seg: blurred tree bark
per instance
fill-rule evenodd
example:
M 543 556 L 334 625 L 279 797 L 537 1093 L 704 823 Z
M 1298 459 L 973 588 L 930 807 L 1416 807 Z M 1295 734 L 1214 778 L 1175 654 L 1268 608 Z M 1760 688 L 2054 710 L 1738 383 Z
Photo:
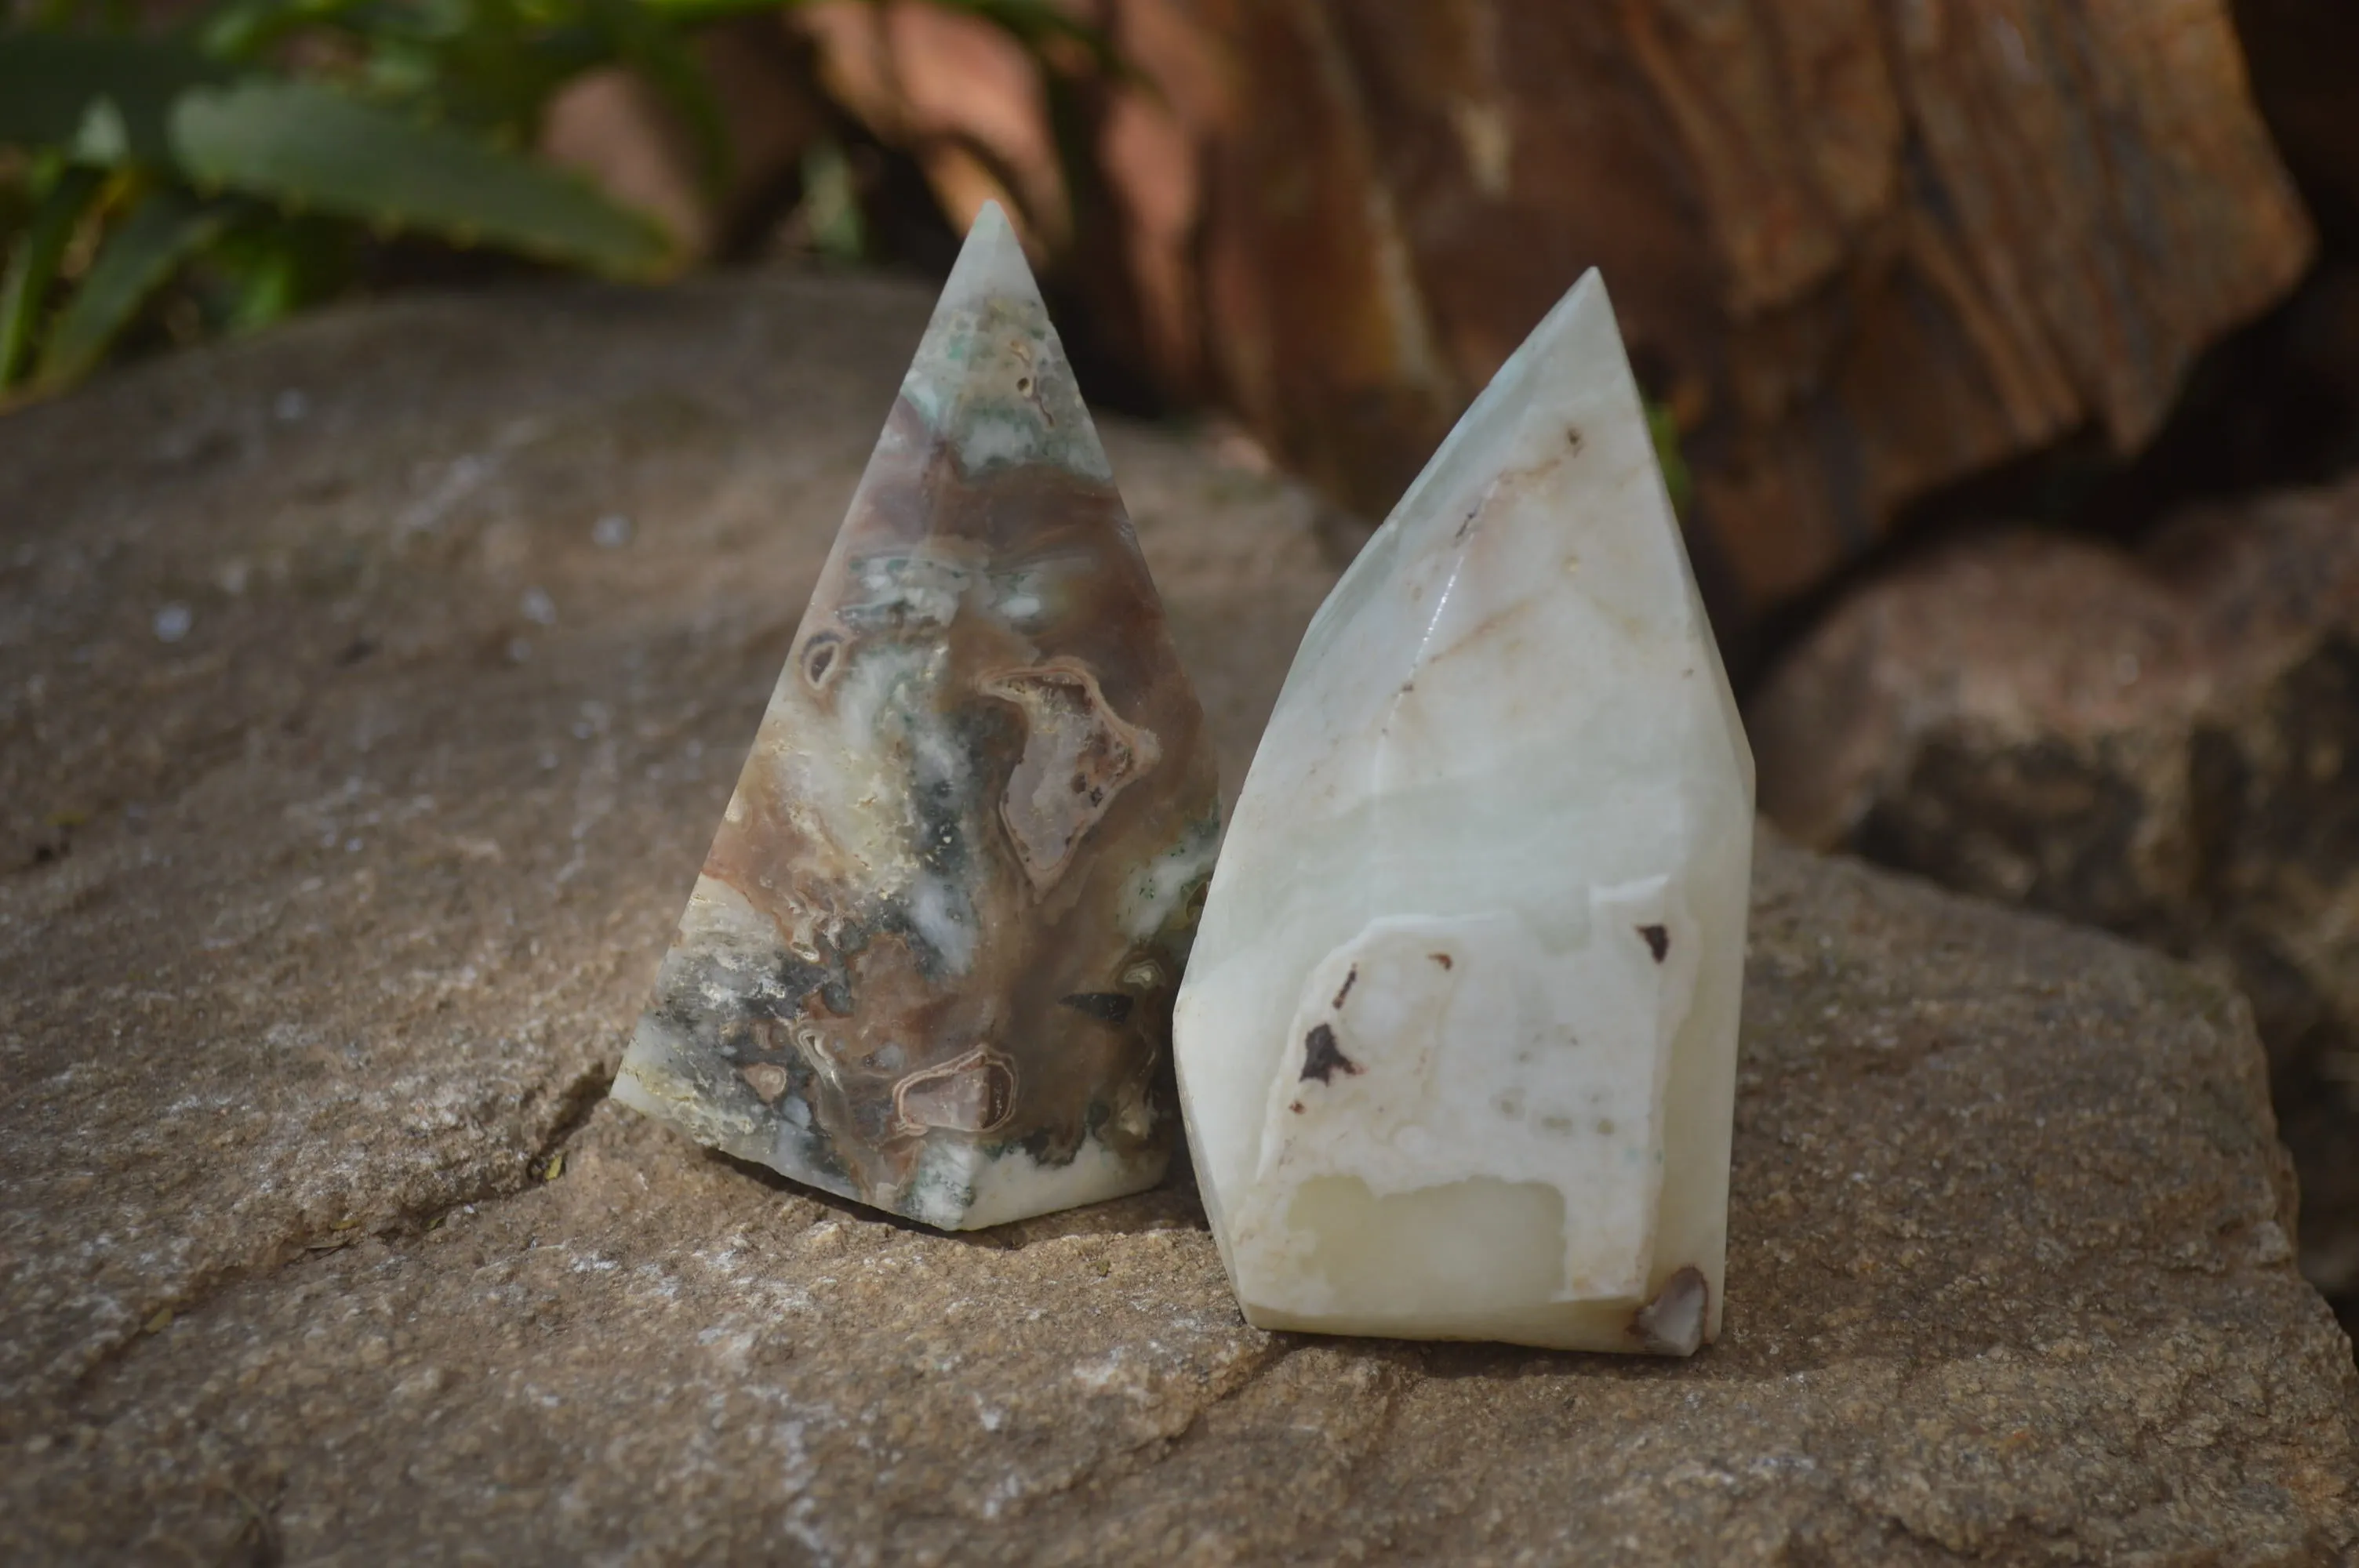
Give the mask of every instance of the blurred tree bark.
M 1228 402 L 1275 453 L 1366 514 L 1384 512 L 1462 409 L 1551 302 L 1589 265 L 1603 269 L 1649 395 L 1670 407 L 1697 486 L 1689 531 L 1725 634 L 1811 585 L 1878 538 L 1912 498 L 2093 424 L 2125 452 L 2155 432 L 2195 355 L 2289 289 L 2311 257 L 2312 230 L 2254 109 L 2226 0 L 1096 0 L 1089 9 L 1146 79 L 1084 105 L 1112 203 L 1033 210 L 1035 233 L 1126 278 L 1081 291 L 1137 315 L 1099 329 L 1171 390 Z M 1024 196 L 1053 136 L 1016 134 L 1005 103 L 968 73 L 955 89 L 918 94 L 929 133 L 1001 153 L 989 180 Z M 931 82 L 926 29 L 889 17 L 868 34 L 896 50 L 903 80 Z M 971 167 L 947 179 L 954 221 L 984 193 Z M 1027 113 L 1048 125 L 1036 81 Z

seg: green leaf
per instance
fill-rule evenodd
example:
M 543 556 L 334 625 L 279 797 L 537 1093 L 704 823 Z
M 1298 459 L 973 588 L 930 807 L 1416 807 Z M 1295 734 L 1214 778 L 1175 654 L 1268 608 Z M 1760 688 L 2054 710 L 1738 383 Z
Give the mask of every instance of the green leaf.
M 575 76 L 610 59 L 613 53 L 582 26 L 531 27 L 504 6 L 489 5 L 463 26 L 442 30 L 395 29 L 373 24 L 362 36 L 367 53 L 366 79 L 375 94 L 429 112 L 435 118 L 515 144 L 529 139 L 549 100 Z
M 30 217 L 0 277 L 0 390 L 14 384 L 26 362 L 49 290 L 60 259 L 83 216 L 104 185 L 103 172 L 82 165 L 62 169 Z
M 191 88 L 233 81 L 236 69 L 179 45 L 147 40 L 38 32 L 0 33 L 0 146 L 76 149 L 87 161 L 161 163 L 169 157 L 168 122 L 173 103 Z
M 149 194 L 103 242 L 95 261 L 49 333 L 36 379 L 43 386 L 57 386 L 78 379 L 92 370 L 152 294 L 184 260 L 210 242 L 232 217 L 230 206 L 168 187 Z
M 228 89 L 190 92 L 171 115 L 172 141 L 182 165 L 198 182 L 268 197 L 279 202 L 380 225 L 424 230 L 458 243 L 481 243 L 617 276 L 647 276 L 663 270 L 673 258 L 666 237 L 652 222 L 613 204 L 581 181 L 445 127 L 422 123 L 316 84 L 253 82 Z
M 190 269 L 189 283 L 210 323 L 234 332 L 246 332 L 272 324 L 350 286 L 357 244 L 353 226 L 340 220 L 322 217 L 290 217 L 268 209 L 257 209 L 223 235 Z
M 184 21 L 178 31 L 203 53 L 215 59 L 245 61 L 258 59 L 288 36 L 308 27 L 336 25 L 359 0 L 216 0 Z

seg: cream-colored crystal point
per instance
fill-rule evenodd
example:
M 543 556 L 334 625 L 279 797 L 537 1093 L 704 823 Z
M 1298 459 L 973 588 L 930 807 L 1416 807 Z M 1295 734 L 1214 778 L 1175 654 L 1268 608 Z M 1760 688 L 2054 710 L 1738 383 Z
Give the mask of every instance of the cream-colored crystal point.
M 1682 1354 L 1716 1336 L 1721 1314 L 1733 1094 L 1753 819 L 1751 756 L 1691 575 L 1605 289 L 1591 272 L 1502 368 L 1335 589 L 1310 627 L 1250 771 L 1216 870 L 1175 1017 L 1181 1097 L 1200 1184 L 1232 1282 L 1250 1321 L 1264 1327 Z

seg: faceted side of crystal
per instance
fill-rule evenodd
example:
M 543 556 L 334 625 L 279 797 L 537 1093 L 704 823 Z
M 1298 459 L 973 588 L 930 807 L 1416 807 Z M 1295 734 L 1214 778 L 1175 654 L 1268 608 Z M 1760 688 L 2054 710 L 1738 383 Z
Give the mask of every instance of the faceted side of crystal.
M 831 1191 L 947 1228 L 986 1225 L 1141 1189 L 1161 1179 L 1177 1128 L 1168 1067 L 1169 1011 L 1220 832 L 1213 755 L 1097 438 L 1014 237 L 995 207 L 979 221 L 942 297 L 825 568 L 614 1087 L 616 1098 L 712 1145 Z
M 1752 815 L 1750 759 L 1679 536 L 1609 303 L 1594 274 L 1577 286 L 1495 378 L 1313 620 L 1247 779 L 1215 877 L 1176 1019 L 1178 1065 L 1198 1174 L 1232 1280 L 1251 1320 L 1263 1326 L 1437 1337 L 1496 1338 L 1592 1349 L 1684 1351 L 1717 1331 Z

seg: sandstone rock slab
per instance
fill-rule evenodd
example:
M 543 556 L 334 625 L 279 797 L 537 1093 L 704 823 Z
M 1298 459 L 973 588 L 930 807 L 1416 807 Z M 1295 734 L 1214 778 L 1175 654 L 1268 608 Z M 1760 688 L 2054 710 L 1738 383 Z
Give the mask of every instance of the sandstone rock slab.
M 371 307 L 116 378 L 0 422 L 0 716 L 7 871 L 0 878 L 0 1181 L 1 1559 L 86 1560 L 982 1562 L 1673 1559 L 1906 1563 L 2080 1559 L 2335 1563 L 2359 1543 L 2359 1372 L 2287 1249 L 2288 1196 L 2250 1025 L 2227 990 L 2138 948 L 1770 845 L 1759 862 L 1738 1102 L 1726 1335 L 1692 1362 L 1656 1366 L 1494 1347 L 1348 1344 L 1258 1333 L 1239 1319 L 1187 1178 L 1124 1202 L 954 1238 L 881 1219 L 691 1148 L 599 1098 L 928 302 L 922 287 L 764 277 L 649 297 L 578 290 Z M 1297 636 L 1331 582 L 1303 499 L 1164 435 L 1109 425 L 1106 443 L 1234 786 Z
M 616 1020 L 636 1010 L 928 309 L 927 291 L 871 282 L 772 280 L 748 287 L 407 303 L 314 320 L 270 341 L 165 363 L 0 422 L 0 1069 L 8 1087 L 0 1297 L 0 1423 L 37 1420 L 51 1397 L 212 1281 L 527 1181 L 607 1083 L 621 1052 Z M 1299 495 L 1169 442 L 1119 429 L 1108 438 L 1185 659 L 1215 685 L 1206 718 L 1225 757 L 1247 753 L 1300 627 L 1330 584 Z

